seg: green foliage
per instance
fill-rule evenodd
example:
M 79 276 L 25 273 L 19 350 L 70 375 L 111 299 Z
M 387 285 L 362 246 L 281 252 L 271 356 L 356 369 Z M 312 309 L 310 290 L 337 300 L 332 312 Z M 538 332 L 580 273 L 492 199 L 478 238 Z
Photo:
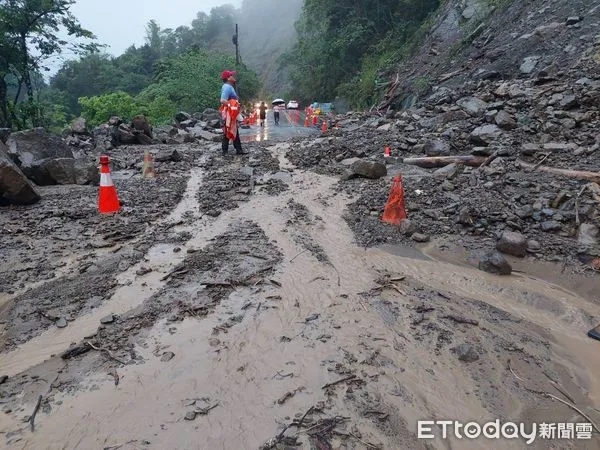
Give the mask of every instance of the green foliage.
M 140 93 L 139 98 L 148 103 L 160 98 L 167 99 L 179 109 L 190 111 L 198 111 L 210 107 L 216 107 L 219 103 L 219 95 L 221 87 L 220 72 L 226 68 L 235 68 L 235 61 L 229 56 L 201 51 L 191 51 L 186 54 L 170 60 L 164 61 L 158 65 L 154 83 Z M 257 95 L 260 89 L 260 84 L 255 73 L 243 66 L 238 69 L 238 90 L 241 97 L 251 99 Z
M 325 0 L 306 0 L 301 18 L 297 23 L 298 41 L 294 48 L 283 57 L 283 63 L 289 70 L 296 95 L 304 101 L 315 99 L 324 101 L 331 100 L 338 94 L 347 98 L 352 106 L 365 106 L 375 99 L 379 85 L 378 75 L 386 66 L 398 60 L 405 50 L 406 46 L 421 24 L 439 4 L 441 0 L 371 0 L 330 2 Z

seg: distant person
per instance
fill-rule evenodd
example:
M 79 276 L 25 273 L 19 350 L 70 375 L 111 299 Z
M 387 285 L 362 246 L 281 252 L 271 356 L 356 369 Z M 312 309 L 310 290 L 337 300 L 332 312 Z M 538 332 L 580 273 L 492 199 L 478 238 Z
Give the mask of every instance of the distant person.
M 221 73 L 221 78 L 223 82 L 220 101 L 221 105 L 221 119 L 223 128 L 222 151 L 224 156 L 228 153 L 230 138 L 228 135 L 228 131 L 234 135 L 233 144 L 237 154 L 241 155 L 246 153 L 243 152 L 239 134 L 238 119 L 243 116 L 240 115 L 234 119 L 234 123 L 227 124 L 228 113 L 230 115 L 229 107 L 231 99 L 237 101 L 239 106 L 239 99 L 234 87 L 236 80 L 235 78 L 236 72 L 226 70 Z
M 260 126 L 263 127 L 264 127 L 265 122 L 266 118 L 267 107 L 264 101 L 260 104 L 259 111 Z
M 280 117 L 280 112 L 281 108 L 279 105 L 275 105 L 273 108 L 273 112 L 275 124 L 278 125 L 279 125 Z

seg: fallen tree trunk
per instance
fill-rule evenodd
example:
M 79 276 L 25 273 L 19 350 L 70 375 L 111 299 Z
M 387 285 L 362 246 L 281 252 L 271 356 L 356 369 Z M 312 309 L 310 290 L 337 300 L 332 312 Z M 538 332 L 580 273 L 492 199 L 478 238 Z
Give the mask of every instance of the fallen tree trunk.
M 566 177 L 586 180 L 598 183 L 600 183 L 600 172 L 595 172 L 574 170 L 564 169 L 555 168 L 547 166 L 543 166 L 535 167 L 535 165 L 524 162 L 519 160 L 518 163 L 522 168 L 528 169 L 532 169 L 557 175 Z
M 404 164 L 415 165 L 424 168 L 434 168 L 443 167 L 453 163 L 471 166 L 472 167 L 478 167 L 486 161 L 486 157 L 470 155 L 460 155 L 458 156 L 441 156 L 431 157 L 409 158 L 402 159 Z

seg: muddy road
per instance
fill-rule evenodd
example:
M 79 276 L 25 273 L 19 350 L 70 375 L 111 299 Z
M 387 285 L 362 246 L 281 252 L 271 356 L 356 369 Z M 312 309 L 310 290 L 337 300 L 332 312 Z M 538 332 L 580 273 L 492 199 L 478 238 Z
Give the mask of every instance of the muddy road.
M 125 210 L 115 217 L 95 217 L 95 188 L 46 190 L 40 206 L 2 211 L 2 292 L 0 302 L 0 447 L 12 449 L 320 449 L 525 448 L 524 440 L 417 439 L 417 420 L 504 421 L 531 423 L 588 422 L 569 403 L 599 422 L 600 392 L 598 346 L 585 335 L 600 317 L 597 278 L 565 274 L 559 265 L 522 262 L 512 277 L 499 277 L 476 270 L 460 248 L 451 249 L 436 240 L 417 248 L 398 245 L 365 248 L 347 223 L 348 207 L 361 193 L 341 189 L 335 176 L 299 169 L 290 162 L 298 147 L 293 142 L 263 142 L 252 129 L 246 140 L 247 157 L 221 157 L 218 145 L 169 146 L 184 157 L 157 163 L 157 180 L 140 180 L 137 168 L 113 173 Z M 600 448 L 596 432 L 590 440 L 538 438 L 530 448 Z M 137 157 L 143 150 L 133 147 L 121 150 Z

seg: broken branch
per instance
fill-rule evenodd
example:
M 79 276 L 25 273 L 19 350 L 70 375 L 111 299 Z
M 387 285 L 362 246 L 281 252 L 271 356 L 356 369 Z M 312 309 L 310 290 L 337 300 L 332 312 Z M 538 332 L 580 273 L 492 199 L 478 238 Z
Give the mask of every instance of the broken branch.
M 355 380 L 356 379 L 356 375 L 352 375 L 342 379 L 329 383 L 323 386 L 322 389 L 325 389 L 347 381 Z
M 32 414 L 29 418 L 28 421 L 29 422 L 31 427 L 31 431 L 34 432 L 34 424 L 35 418 L 38 412 L 41 405 L 42 398 L 43 398 L 42 394 L 40 394 L 37 400 L 36 405 Z
M 600 183 L 600 173 L 598 172 L 583 171 L 566 169 L 562 169 L 546 166 L 540 166 L 535 169 L 540 171 L 566 177 L 586 180 L 598 183 Z M 534 165 L 519 160 L 517 162 L 522 168 L 527 169 L 533 169 Z
M 91 342 L 87 341 L 87 344 L 92 348 L 97 351 L 103 352 L 111 359 L 123 365 L 126 365 L 127 363 L 114 356 L 109 350 L 101 348 L 94 346 Z
M 485 157 L 470 155 L 459 155 L 457 156 L 449 156 L 429 157 L 407 158 L 403 159 L 403 164 L 416 165 L 423 168 L 433 168 L 444 167 L 453 163 L 467 165 L 473 167 L 479 167 L 488 159 Z

